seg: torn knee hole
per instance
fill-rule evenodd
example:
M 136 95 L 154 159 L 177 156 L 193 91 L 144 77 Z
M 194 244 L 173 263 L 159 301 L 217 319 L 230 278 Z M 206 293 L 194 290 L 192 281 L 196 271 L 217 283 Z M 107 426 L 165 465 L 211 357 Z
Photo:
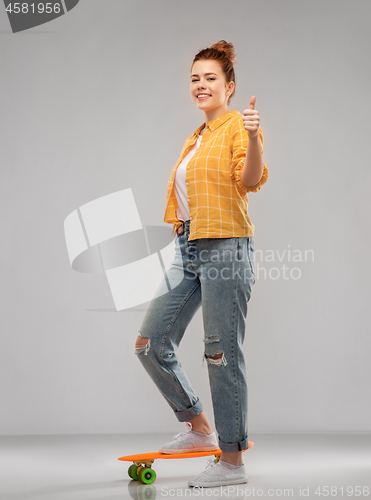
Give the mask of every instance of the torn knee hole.
M 135 347 L 142 347 L 146 345 L 149 339 L 140 335 L 138 335 L 136 342 Z
M 148 352 L 150 347 L 150 339 L 146 337 L 142 337 L 141 335 L 138 335 L 135 345 L 135 353 L 138 354 L 139 354 L 143 352 L 146 356 Z
M 219 342 L 220 341 L 220 337 L 215 335 L 215 336 L 206 337 L 204 340 L 205 343 Z
M 219 353 L 215 355 L 206 355 L 207 358 L 210 358 L 215 360 L 216 359 L 222 358 L 223 353 L 219 352 L 221 353 Z
M 212 355 L 205 354 L 205 358 L 206 358 L 208 363 L 211 364 L 219 366 L 224 365 L 224 367 L 227 363 L 226 359 L 223 352 L 219 352 L 218 354 Z

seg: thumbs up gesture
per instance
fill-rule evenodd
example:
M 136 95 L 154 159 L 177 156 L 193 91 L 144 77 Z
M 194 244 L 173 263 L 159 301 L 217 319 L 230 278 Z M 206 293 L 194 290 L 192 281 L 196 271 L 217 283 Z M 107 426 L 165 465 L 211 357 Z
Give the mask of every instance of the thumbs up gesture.
M 259 122 L 260 124 L 259 112 L 255 109 L 256 97 L 252 95 L 250 102 L 249 109 L 245 109 L 242 117 L 243 121 L 244 128 L 245 128 L 250 139 L 259 135 Z

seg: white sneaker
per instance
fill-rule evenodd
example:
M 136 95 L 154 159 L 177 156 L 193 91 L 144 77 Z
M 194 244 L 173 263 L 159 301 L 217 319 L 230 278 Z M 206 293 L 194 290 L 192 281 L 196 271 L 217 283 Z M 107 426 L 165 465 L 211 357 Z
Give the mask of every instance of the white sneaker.
M 216 463 L 211 459 L 209 457 L 207 466 L 204 472 L 188 481 L 188 486 L 193 487 L 213 487 L 236 484 L 247 483 L 248 481 L 245 465 L 235 467 L 228 463 L 220 460 Z
M 173 437 L 173 440 L 160 447 L 159 452 L 167 454 L 192 452 L 213 451 L 219 449 L 217 438 L 214 431 L 213 433 L 206 435 L 192 430 L 192 425 L 190 422 L 186 422 L 189 431 L 180 433 Z

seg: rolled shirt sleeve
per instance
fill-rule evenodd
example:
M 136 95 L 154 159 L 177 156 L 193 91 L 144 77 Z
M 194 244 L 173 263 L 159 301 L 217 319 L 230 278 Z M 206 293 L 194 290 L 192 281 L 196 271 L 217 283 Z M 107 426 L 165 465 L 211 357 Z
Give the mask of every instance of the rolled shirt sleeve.
M 231 171 L 230 175 L 234 178 L 239 188 L 245 192 L 256 192 L 260 190 L 263 184 L 267 183 L 268 177 L 268 170 L 265 164 L 263 162 L 263 173 L 261 179 L 256 185 L 249 187 L 244 185 L 241 179 L 241 175 L 245 162 L 248 139 L 248 135 L 246 130 L 243 125 L 242 117 L 236 121 L 235 127 L 232 133 L 232 150 Z M 263 134 L 261 128 L 259 128 L 259 136 L 261 144 L 261 150 L 263 154 Z

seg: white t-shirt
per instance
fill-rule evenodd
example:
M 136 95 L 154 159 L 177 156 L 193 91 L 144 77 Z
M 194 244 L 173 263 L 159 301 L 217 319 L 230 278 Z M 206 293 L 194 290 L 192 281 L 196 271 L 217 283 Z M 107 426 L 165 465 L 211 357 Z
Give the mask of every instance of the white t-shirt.
M 177 215 L 178 219 L 184 221 L 189 220 L 189 211 L 187 193 L 187 189 L 185 180 L 186 172 L 186 168 L 189 161 L 192 157 L 199 146 L 201 142 L 204 129 L 202 129 L 195 145 L 191 148 L 178 166 L 176 173 L 174 185 L 174 191 L 178 202 Z

